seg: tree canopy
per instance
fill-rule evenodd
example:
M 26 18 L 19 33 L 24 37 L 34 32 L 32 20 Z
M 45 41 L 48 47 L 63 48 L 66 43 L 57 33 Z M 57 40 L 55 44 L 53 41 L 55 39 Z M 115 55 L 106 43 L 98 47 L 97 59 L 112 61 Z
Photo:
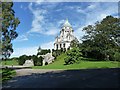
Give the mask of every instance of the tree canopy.
M 110 56 L 112 59 L 112 56 L 110 55 L 114 54 L 115 51 L 119 51 L 120 43 L 120 20 L 119 18 L 115 18 L 112 16 L 107 16 L 107 17 L 102 20 L 102 21 L 94 23 L 96 24 L 94 25 L 88 25 L 87 27 L 83 28 L 83 31 L 87 32 L 86 33 L 86 35 L 84 35 L 83 40 L 83 46 L 85 51 L 92 52 L 94 54 L 94 58 L 95 56 L 100 59 L 105 59 Z M 97 54 L 99 55 L 96 55 Z
M 12 44 L 11 41 L 15 39 L 18 35 L 16 31 L 17 26 L 21 23 L 20 22 L 19 19 L 15 17 L 15 12 L 12 8 L 13 6 L 13 2 L 2 2 L 0 6 L 2 9 L 2 39 L 1 37 L 2 41 L 1 39 L 2 43 L 2 54 L 4 57 L 4 59 L 9 58 L 7 57 L 11 57 L 10 56 L 13 52 Z

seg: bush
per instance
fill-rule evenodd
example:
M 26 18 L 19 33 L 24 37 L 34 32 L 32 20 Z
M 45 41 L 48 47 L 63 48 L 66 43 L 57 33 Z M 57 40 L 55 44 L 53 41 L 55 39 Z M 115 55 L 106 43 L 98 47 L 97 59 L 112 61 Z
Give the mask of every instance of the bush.
M 105 60 L 103 61 L 107 60 L 114 61 L 115 60 L 114 55 L 116 51 L 115 49 L 99 50 L 98 49 L 88 50 L 83 49 L 82 52 L 84 57 L 89 58 L 96 59 L 97 61 L 100 60 L 98 61 Z
M 14 70 L 7 68 L 3 69 L 2 70 L 2 81 L 4 82 L 12 78 L 16 73 Z
M 67 56 L 64 60 L 66 65 L 72 64 L 76 63 L 81 60 L 81 56 L 82 56 L 81 52 L 78 48 L 74 48 L 66 52 Z
M 120 53 L 119 52 L 115 52 L 114 57 L 115 61 L 120 61 Z
M 56 60 L 57 56 L 58 56 L 64 52 L 65 52 L 65 49 L 56 50 L 52 49 L 52 56 L 54 56 Z
M 37 53 L 37 57 L 39 55 L 44 55 L 48 53 L 51 53 L 51 50 L 49 49 L 44 49 Z
M 28 58 L 28 56 L 24 55 L 20 56 L 18 59 L 18 63 L 19 65 L 23 65 Z
M 35 66 L 42 66 L 43 62 L 42 64 L 43 60 L 43 57 L 40 56 L 39 59 L 37 56 L 33 55 L 31 58 L 33 61 Z

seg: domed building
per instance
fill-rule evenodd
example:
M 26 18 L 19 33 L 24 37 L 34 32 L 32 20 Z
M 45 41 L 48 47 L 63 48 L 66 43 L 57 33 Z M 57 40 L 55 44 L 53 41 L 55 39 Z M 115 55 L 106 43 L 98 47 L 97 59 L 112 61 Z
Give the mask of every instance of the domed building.
M 62 28 L 60 32 L 60 35 L 56 37 L 54 44 L 54 48 L 55 50 L 66 49 L 66 51 L 69 47 L 70 49 L 70 44 L 72 40 L 76 39 L 78 38 L 74 37 L 73 33 L 74 31 L 71 25 L 68 20 L 68 18 L 62 26 Z

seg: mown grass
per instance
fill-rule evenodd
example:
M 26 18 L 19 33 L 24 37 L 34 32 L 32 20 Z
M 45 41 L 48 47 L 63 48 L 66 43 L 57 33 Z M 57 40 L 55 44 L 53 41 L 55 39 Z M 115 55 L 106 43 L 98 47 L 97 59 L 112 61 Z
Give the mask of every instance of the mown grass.
M 59 56 L 58 57 L 54 62 L 54 63 L 44 66 L 34 66 L 31 68 L 36 69 L 81 69 L 96 68 L 116 68 L 120 67 L 120 62 L 112 61 L 89 61 L 83 60 L 85 61 L 82 60 L 78 63 L 77 63 L 70 65 L 64 65 L 65 63 L 64 62 L 64 58 L 67 56 L 64 54 L 62 54 Z
M 57 58 L 54 62 L 48 65 L 44 66 L 34 66 L 31 68 L 36 69 L 81 69 L 96 68 L 118 68 L 119 67 L 120 69 L 120 62 L 114 61 L 98 61 L 86 58 L 82 58 L 79 63 L 77 63 L 70 65 L 64 65 L 65 63 L 64 62 L 64 58 L 66 58 L 66 54 L 64 53 L 59 56 Z M 5 61 L 2 61 L 1 64 L 4 65 L 5 65 L 6 62 L 6 65 L 18 65 L 18 64 L 17 60 L 13 60 L 7 61 L 9 60 Z
M 5 60 L 7 61 L 2 61 L 0 64 L 5 65 L 18 65 L 18 64 L 17 60 Z

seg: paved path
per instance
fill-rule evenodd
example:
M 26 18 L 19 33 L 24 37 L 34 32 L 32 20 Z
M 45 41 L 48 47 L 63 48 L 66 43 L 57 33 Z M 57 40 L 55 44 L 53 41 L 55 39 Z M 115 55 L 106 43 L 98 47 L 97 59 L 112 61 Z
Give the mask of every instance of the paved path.
M 31 66 L 28 66 L 16 65 L 11 66 L 13 65 L 3 65 L 5 66 L 0 66 L 0 70 L 1 69 L 8 67 L 6 68 L 16 69 L 20 69 L 31 68 Z
M 90 69 L 72 70 L 50 70 L 38 69 L 40 70 L 25 69 L 17 70 L 17 76 L 15 77 L 11 80 L 4 84 L 3 83 L 3 88 L 118 88 L 120 85 L 120 77 L 119 71 L 120 73 L 120 68 L 115 68 L 111 69 Z

